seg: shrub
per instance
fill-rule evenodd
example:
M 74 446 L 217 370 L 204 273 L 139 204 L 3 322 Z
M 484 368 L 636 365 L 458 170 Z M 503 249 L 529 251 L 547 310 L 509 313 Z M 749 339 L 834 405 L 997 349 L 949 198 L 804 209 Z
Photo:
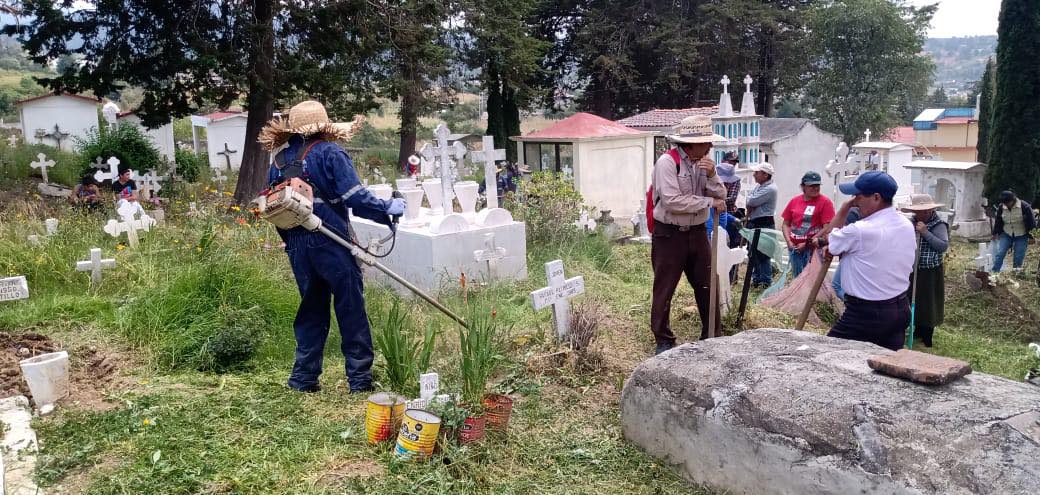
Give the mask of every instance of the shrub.
M 193 151 L 189 150 L 185 150 L 177 147 L 175 151 L 175 161 L 177 165 L 177 175 L 183 180 L 187 182 L 197 182 L 199 178 L 202 167 L 202 163 L 205 158 L 201 157 Z
M 526 222 L 529 243 L 556 246 L 574 239 L 579 231 L 573 224 L 579 218 L 583 200 L 579 192 L 574 189 L 572 181 L 559 174 L 550 172 L 535 172 L 528 181 L 521 183 L 523 198 L 511 208 L 520 220 Z
M 91 164 L 98 156 L 106 160 L 112 156 L 117 157 L 121 163 L 141 173 L 149 169 L 158 169 L 162 162 L 158 148 L 152 142 L 137 125 L 129 123 L 121 123 L 110 129 L 107 125 L 88 130 L 85 137 L 81 139 L 75 139 L 76 147 L 81 156 L 81 169 L 85 172 L 92 169 Z

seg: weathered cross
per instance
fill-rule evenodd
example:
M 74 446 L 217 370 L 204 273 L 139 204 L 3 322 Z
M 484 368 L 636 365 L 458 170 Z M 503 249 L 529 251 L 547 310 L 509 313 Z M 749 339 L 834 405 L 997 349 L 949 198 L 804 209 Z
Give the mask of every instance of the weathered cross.
M 101 156 L 96 156 L 95 161 L 91 163 L 91 166 L 96 169 L 103 170 L 107 165 L 104 161 Z
M 54 166 L 56 162 L 47 159 L 44 153 L 40 153 L 36 156 L 38 161 L 30 163 L 30 167 L 36 169 L 40 169 L 42 178 L 44 183 L 49 183 L 47 169 Z
M 71 134 L 60 131 L 59 124 L 55 124 L 53 131 L 49 133 L 45 133 L 42 129 L 36 131 L 36 138 L 43 138 L 45 137 L 50 138 L 56 141 L 56 148 L 61 149 L 61 142 Z
M 507 253 L 506 249 L 495 245 L 495 234 L 492 232 L 484 235 L 484 243 L 485 249 L 474 251 L 474 259 L 478 262 L 486 262 L 488 282 L 491 282 L 495 276 L 495 266 L 498 260 L 504 258 Z
M 18 139 L 17 135 L 13 134 L 9 136 L 8 140 L 9 146 L 13 147 L 17 145 L 18 141 Z
M 107 180 L 114 182 L 118 180 L 119 176 L 119 167 L 120 161 L 117 157 L 113 156 L 106 161 L 109 167 L 109 172 L 105 172 L 99 171 L 95 173 L 94 178 L 99 182 Z M 131 179 L 137 178 L 137 175 L 135 171 L 131 170 Z
M 102 277 L 102 269 L 107 268 L 113 268 L 115 265 L 115 259 L 102 259 L 102 253 L 100 248 L 92 248 L 90 251 L 90 260 L 86 261 L 78 261 L 76 265 L 76 271 L 87 271 L 91 272 L 91 284 L 94 285 L 100 284 Z
M 728 86 L 731 82 L 727 75 L 724 75 L 721 80 L 720 82 L 723 86 L 723 92 L 724 94 L 728 93 Z
M 506 153 L 504 149 L 494 149 L 494 136 L 482 136 L 482 142 L 483 146 L 482 151 L 475 151 L 470 153 L 471 160 L 474 162 L 483 162 L 484 166 L 485 188 L 487 199 L 487 208 L 498 208 L 497 180 L 497 171 L 496 162 L 502 160 L 506 160 Z
M 872 134 L 869 128 L 865 130 L 865 141 L 868 142 L 870 141 L 871 135 Z
M 584 292 L 584 281 L 582 276 L 573 277 L 565 280 L 564 273 L 564 268 L 562 260 L 555 260 L 545 264 L 548 287 L 536 290 L 530 293 L 533 306 L 536 311 L 550 305 L 553 305 L 553 313 L 558 341 L 563 341 L 569 333 L 570 327 L 570 308 L 569 299 Z
M 153 195 L 157 195 L 162 188 L 160 181 L 166 180 L 167 176 L 159 176 L 154 169 L 150 169 L 148 174 L 141 176 L 139 180 L 139 187 L 141 194 L 141 199 L 147 200 L 152 198 Z
M 29 290 L 25 276 L 15 276 L 17 277 L 0 278 L 0 301 L 7 301 L 25 299 L 29 298 Z
M 445 215 L 449 214 L 453 211 L 451 207 L 453 196 L 453 181 L 452 172 L 453 158 L 461 162 L 464 158 L 468 150 L 462 142 L 456 141 L 450 146 L 448 144 L 448 138 L 450 134 L 449 128 L 443 124 L 439 124 L 434 130 L 434 134 L 438 144 L 432 151 L 435 154 L 438 161 L 438 169 L 440 173 L 443 202 Z
M 753 80 L 749 74 L 748 73 L 743 80 L 746 86 L 746 92 L 751 92 L 751 85 L 753 81 Z
M 147 232 L 156 222 L 140 209 L 140 205 L 135 202 L 125 201 L 117 211 L 123 221 L 118 221 L 110 219 L 103 228 L 104 231 L 113 237 L 117 237 L 123 233 L 126 233 L 131 247 L 137 247 L 139 243 L 138 239 L 137 230 L 143 230 Z M 135 214 L 140 210 L 140 217 L 135 220 Z
M 595 230 L 596 226 L 596 221 L 588 216 L 588 212 L 583 210 L 580 215 L 579 219 L 573 223 L 574 225 L 581 230 L 590 232 Z
M 216 153 L 225 157 L 226 162 L 227 170 L 231 170 L 232 168 L 230 158 L 231 154 L 237 153 L 237 150 L 231 150 L 226 142 L 224 144 L 224 150 Z

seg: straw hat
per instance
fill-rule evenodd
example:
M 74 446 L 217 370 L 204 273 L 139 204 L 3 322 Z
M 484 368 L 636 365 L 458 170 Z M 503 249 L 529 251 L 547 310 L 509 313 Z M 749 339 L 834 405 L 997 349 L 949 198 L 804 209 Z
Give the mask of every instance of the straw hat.
M 262 129 L 258 140 L 266 150 L 270 151 L 285 144 L 292 135 L 317 136 L 326 140 L 349 140 L 359 131 L 364 120 L 363 116 L 357 115 L 352 122 L 342 123 L 335 123 L 330 120 L 323 105 L 317 101 L 309 100 L 300 103 L 292 107 L 289 112 L 288 119 L 277 117 L 273 119 Z
M 710 117 L 701 115 L 697 115 L 684 118 L 674 129 L 676 133 L 666 136 L 670 142 L 679 144 L 710 143 L 720 141 L 725 141 L 725 137 L 715 134 L 712 129 L 712 121 Z
M 911 197 L 911 205 L 902 207 L 901 210 L 905 212 L 909 212 L 933 210 L 945 206 L 942 204 L 935 203 L 930 195 L 926 194 L 913 194 Z

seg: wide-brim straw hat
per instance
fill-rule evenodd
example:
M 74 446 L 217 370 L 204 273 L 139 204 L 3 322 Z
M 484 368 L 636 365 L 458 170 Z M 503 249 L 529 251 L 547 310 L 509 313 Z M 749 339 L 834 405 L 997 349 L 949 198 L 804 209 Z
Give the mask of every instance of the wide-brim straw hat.
M 901 208 L 902 211 L 907 212 L 924 211 L 937 209 L 946 205 L 943 204 L 935 203 L 932 197 L 927 194 L 913 194 L 911 197 L 911 203 L 909 206 L 905 206 Z
M 326 140 L 337 140 L 348 141 L 359 131 L 365 119 L 362 115 L 357 115 L 352 122 L 338 123 L 330 120 L 323 105 L 316 101 L 308 100 L 294 106 L 289 110 L 288 118 L 278 117 L 273 118 L 261 131 L 258 140 L 266 150 L 271 151 L 285 144 L 292 135 L 318 136 Z
M 674 129 L 675 133 L 665 136 L 671 143 L 684 144 L 723 142 L 727 139 L 713 132 L 712 120 L 709 116 L 697 115 L 684 118 Z

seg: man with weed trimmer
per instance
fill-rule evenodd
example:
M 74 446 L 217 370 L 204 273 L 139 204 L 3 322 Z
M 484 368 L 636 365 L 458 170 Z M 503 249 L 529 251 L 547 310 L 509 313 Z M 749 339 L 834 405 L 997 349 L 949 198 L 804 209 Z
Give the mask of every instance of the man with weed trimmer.
M 914 225 L 893 206 L 893 198 L 899 188 L 894 179 L 886 173 L 878 171 L 863 172 L 855 182 L 838 185 L 841 192 L 854 197 L 845 202 L 828 227 L 826 256 L 841 255 L 841 284 L 845 292 L 845 311 L 831 329 L 827 336 L 870 342 L 894 350 L 902 348 L 905 341 L 905 332 L 911 318 L 910 304 L 907 294 L 917 250 Z M 862 219 L 851 225 L 845 225 L 849 210 L 854 206 L 859 208 Z M 809 301 L 813 301 L 820 284 L 818 279 Z M 820 274 L 825 275 L 826 267 Z
M 701 339 L 718 333 L 721 328 L 715 291 L 712 262 L 714 253 L 709 245 L 706 227 L 710 208 L 714 207 L 716 214 L 725 210 L 726 189 L 716 172 L 714 161 L 708 155 L 713 142 L 726 139 L 713 133 L 711 118 L 704 116 L 686 117 L 667 139 L 676 146 L 658 158 L 653 170 L 651 196 L 648 206 L 653 218 L 651 259 L 654 276 L 652 293 L 651 328 L 656 340 L 656 353 L 661 353 L 675 346 L 676 338 L 670 327 L 669 319 L 672 299 L 678 284 L 684 274 L 693 288 L 702 326 Z M 716 215 L 713 226 L 720 224 Z
M 346 360 L 346 372 L 351 392 L 372 391 L 371 367 L 374 357 L 369 325 L 363 298 L 362 273 L 350 249 L 337 243 L 316 229 L 295 226 L 287 229 L 279 228 L 302 299 L 293 325 L 296 342 L 295 362 L 287 384 L 290 388 L 304 392 L 318 392 L 325 344 L 330 326 L 330 302 L 334 307 L 342 340 L 341 349 Z M 291 108 L 287 119 L 275 118 L 261 131 L 259 142 L 275 156 L 269 172 L 269 183 L 273 187 L 289 188 L 294 187 L 312 192 L 314 222 L 344 239 L 350 239 L 347 207 L 356 216 L 391 226 L 393 217 L 402 215 L 406 206 L 403 199 L 381 200 L 369 193 L 359 179 L 349 156 L 333 139 L 348 140 L 353 130 L 343 129 L 330 121 L 323 106 L 315 101 L 305 101 Z

